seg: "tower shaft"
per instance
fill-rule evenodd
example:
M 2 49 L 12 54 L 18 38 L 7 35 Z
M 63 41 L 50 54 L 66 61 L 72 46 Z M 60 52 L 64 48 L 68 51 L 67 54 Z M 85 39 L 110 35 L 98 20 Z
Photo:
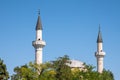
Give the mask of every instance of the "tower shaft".
M 42 40 L 42 30 L 37 30 L 36 33 L 36 40 Z
M 36 50 L 35 53 L 35 61 L 37 64 L 41 64 L 42 62 L 42 47 L 41 50 Z
M 101 52 L 103 48 L 102 44 L 103 45 L 102 43 L 97 43 L 97 52 Z
M 103 61 L 103 57 L 97 56 L 96 55 L 97 61 L 97 71 L 100 73 L 104 72 L 103 71 L 103 65 L 104 67 L 103 63 L 104 65 Z

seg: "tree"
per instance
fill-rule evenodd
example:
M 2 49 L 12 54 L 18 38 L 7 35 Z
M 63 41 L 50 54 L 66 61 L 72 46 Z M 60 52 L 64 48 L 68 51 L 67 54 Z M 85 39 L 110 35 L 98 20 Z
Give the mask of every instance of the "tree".
M 104 69 L 102 74 L 100 75 L 102 75 L 101 78 L 103 80 L 114 80 L 114 78 L 113 74 L 110 70 L 106 70 Z
M 57 60 L 53 61 L 52 62 L 53 70 L 55 70 L 56 74 L 55 76 L 57 80 L 72 80 L 71 76 L 72 78 L 72 74 L 71 69 L 68 65 L 65 64 L 70 63 L 69 58 L 66 54 L 65 56 L 61 57 L 60 56 Z
M 4 80 L 2 79 L 7 80 L 9 78 L 9 74 L 7 70 L 6 66 L 3 61 L 4 60 L 0 59 L 0 80 Z
M 11 76 L 11 80 L 49 80 L 47 79 L 51 80 L 53 80 L 49 78 L 52 78 L 52 72 L 53 74 L 52 70 L 48 69 L 49 67 L 48 68 L 49 64 L 49 63 L 46 62 L 45 64 L 40 64 L 40 65 L 35 63 L 29 62 L 31 63 L 18 67 L 18 66 L 14 68 L 14 72 L 16 73 Z
M 105 70 L 104 68 L 103 73 L 99 73 L 96 71 L 94 71 L 95 66 L 94 68 L 92 65 L 88 65 L 84 64 L 85 66 L 85 72 L 84 70 L 82 71 L 81 71 L 77 68 L 72 71 L 73 75 L 73 80 L 114 80 L 114 77 L 112 72 L 108 70 Z
M 32 63 L 27 64 L 29 65 L 24 65 L 20 67 L 18 67 L 18 66 L 14 68 L 14 72 L 17 74 L 13 74 L 11 77 L 11 80 L 37 80 L 38 79 L 37 75 L 38 76 L 37 72 L 33 66 L 32 67 Z

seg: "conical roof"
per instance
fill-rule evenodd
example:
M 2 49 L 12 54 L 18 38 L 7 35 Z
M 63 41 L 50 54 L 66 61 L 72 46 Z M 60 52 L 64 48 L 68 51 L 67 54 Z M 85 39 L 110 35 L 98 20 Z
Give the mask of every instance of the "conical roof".
M 38 18 L 36 26 L 36 30 L 42 30 L 42 24 L 40 18 L 40 16 L 38 16 Z
M 100 29 L 100 25 L 99 28 L 99 30 L 97 39 L 97 43 L 102 43 L 103 42 L 101 33 Z

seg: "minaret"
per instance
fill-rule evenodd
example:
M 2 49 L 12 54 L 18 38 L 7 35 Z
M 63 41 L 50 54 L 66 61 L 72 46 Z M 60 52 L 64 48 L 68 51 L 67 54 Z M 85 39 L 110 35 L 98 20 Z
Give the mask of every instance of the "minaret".
M 38 17 L 38 18 L 36 26 L 36 40 L 32 42 L 32 44 L 35 49 L 35 61 L 37 64 L 41 64 L 42 62 L 42 52 L 43 48 L 46 44 L 45 41 L 42 40 L 42 26 L 40 18 L 40 11 Z
M 99 26 L 99 30 L 97 40 L 97 52 L 95 52 L 95 56 L 97 59 L 97 71 L 100 73 L 102 73 L 103 69 L 103 61 L 105 54 L 105 52 L 103 52 L 103 45 L 102 47 L 103 43 L 102 37 L 100 29 L 100 24 Z

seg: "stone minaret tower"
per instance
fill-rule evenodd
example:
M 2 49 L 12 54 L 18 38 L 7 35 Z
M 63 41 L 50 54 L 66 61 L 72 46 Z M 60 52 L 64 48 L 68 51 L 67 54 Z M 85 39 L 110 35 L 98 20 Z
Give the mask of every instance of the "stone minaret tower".
M 46 45 L 45 41 L 42 40 L 42 26 L 40 18 L 40 13 L 39 13 L 37 22 L 36 27 L 36 40 L 32 42 L 32 44 L 35 49 L 35 61 L 37 64 L 41 64 L 42 62 L 42 53 L 43 47 Z
M 101 34 L 100 27 L 99 25 L 99 30 L 97 40 L 97 52 L 95 52 L 95 56 L 97 59 L 97 71 L 100 73 L 102 73 L 103 69 L 103 61 L 105 54 L 105 52 L 103 52 L 103 45 L 102 47 L 103 43 L 102 36 Z

